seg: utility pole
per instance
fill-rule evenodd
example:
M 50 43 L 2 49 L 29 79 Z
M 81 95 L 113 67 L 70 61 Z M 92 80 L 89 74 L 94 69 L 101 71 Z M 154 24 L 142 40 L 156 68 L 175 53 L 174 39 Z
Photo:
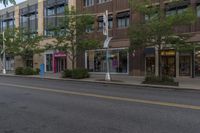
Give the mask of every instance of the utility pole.
M 6 65 L 6 59 L 5 46 L 5 32 L 3 32 L 3 74 L 6 74 L 6 67 L 5 69 Z
M 106 81 L 111 81 L 110 71 L 109 60 L 109 42 L 111 41 L 112 37 L 109 37 L 108 24 L 108 19 L 109 21 L 108 15 L 108 11 L 107 9 L 103 16 L 103 35 L 107 36 L 106 37 L 106 39 L 104 43 L 104 48 L 106 48 L 106 62 L 107 70 L 105 78 Z

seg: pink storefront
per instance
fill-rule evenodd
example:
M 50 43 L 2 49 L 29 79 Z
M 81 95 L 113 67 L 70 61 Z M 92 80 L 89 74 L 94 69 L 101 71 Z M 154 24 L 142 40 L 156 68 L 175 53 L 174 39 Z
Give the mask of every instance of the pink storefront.
M 58 53 L 54 53 L 53 56 L 53 69 L 54 73 L 62 72 L 63 70 L 67 69 L 67 57 L 65 53 L 63 52 L 56 52 Z

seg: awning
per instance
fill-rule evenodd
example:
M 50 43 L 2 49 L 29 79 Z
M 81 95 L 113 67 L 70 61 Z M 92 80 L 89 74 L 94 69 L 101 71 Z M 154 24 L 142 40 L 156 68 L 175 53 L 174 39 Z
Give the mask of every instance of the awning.
M 103 16 L 99 16 L 97 19 L 98 22 L 102 22 L 103 20 Z M 111 16 L 110 14 L 108 17 L 108 20 L 112 20 L 113 18 L 112 14 Z
M 129 17 L 130 15 L 130 11 L 128 11 L 124 12 L 118 13 L 116 17 L 118 18 Z
M 144 52 L 146 55 L 150 55 L 155 54 L 155 48 L 146 48 L 145 47 Z

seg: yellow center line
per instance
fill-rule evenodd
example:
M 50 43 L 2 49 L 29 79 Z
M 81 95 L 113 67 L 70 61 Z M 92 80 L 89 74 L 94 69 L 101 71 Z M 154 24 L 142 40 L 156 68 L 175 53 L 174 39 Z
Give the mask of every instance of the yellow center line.
M 187 104 L 181 104 L 169 102 L 163 102 L 159 101 L 147 100 L 137 99 L 129 98 L 114 96 L 110 96 L 97 94 L 81 92 L 70 91 L 55 89 L 46 88 L 40 87 L 28 86 L 13 84 L 4 83 L 0 83 L 0 85 L 5 86 L 16 87 L 28 89 L 44 91 L 58 93 L 72 95 L 82 96 L 91 97 L 99 98 L 103 99 L 112 100 L 123 101 L 127 102 L 138 103 L 154 105 L 165 106 L 170 107 L 174 107 L 178 108 L 185 109 L 200 110 L 200 106 L 191 105 Z

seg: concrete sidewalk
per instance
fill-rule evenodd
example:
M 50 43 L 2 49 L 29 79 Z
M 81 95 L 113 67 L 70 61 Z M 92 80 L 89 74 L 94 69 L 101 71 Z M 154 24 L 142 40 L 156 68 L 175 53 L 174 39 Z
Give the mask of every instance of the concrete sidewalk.
M 38 76 L 40 75 L 26 76 L 18 76 L 21 77 L 44 78 L 48 79 L 63 80 L 69 80 L 78 81 L 87 82 L 104 83 L 109 84 L 126 85 L 135 85 L 139 86 L 154 87 L 164 88 L 177 89 L 191 89 L 200 90 L 200 78 L 199 78 L 181 77 L 175 80 L 179 82 L 179 86 L 172 86 L 154 85 L 147 85 L 142 84 L 142 82 L 144 79 L 144 77 L 140 77 L 124 75 L 117 75 L 115 74 L 111 75 L 112 79 L 112 82 L 110 82 L 104 81 L 105 75 L 103 74 L 91 74 L 90 78 L 84 79 L 77 79 L 79 80 L 73 79 L 63 79 L 61 75 L 61 73 L 44 73 L 46 74 L 42 77 Z M 8 74 L 5 76 L 17 76 L 12 73 Z

